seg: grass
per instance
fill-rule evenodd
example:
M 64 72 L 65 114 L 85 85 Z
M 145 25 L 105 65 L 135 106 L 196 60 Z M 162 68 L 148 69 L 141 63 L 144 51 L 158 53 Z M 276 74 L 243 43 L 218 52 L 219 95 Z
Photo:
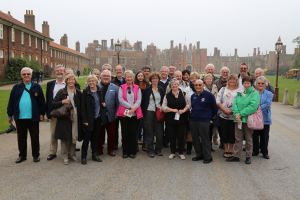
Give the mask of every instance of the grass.
M 289 92 L 289 104 L 293 104 L 294 100 L 294 96 L 296 92 L 300 90 L 300 81 L 298 81 L 295 79 L 288 79 L 280 77 L 278 77 L 279 96 L 279 101 L 282 102 L 283 98 L 283 96 L 285 88 L 287 88 Z M 270 81 L 272 86 L 275 88 L 275 86 L 276 76 L 267 76 L 268 80 Z
M 7 129 L 9 125 L 8 123 L 6 111 L 7 111 L 7 104 L 9 99 L 10 91 L 12 90 L 4 90 L 0 88 L 0 132 L 1 132 Z M 86 77 L 81 77 L 78 79 L 78 83 L 80 84 L 81 89 L 85 88 Z M 45 96 L 46 88 L 46 84 L 42 84 L 42 88 Z

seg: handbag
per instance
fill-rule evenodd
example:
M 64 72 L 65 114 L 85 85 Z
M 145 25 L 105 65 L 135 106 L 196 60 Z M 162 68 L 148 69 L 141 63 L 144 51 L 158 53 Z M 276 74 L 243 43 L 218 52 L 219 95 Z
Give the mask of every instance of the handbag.
M 74 107 L 70 104 L 71 105 L 64 105 L 66 104 L 63 105 L 60 107 L 51 111 L 50 114 L 52 117 L 59 118 L 71 118 L 71 112 L 73 108 Z
M 155 98 L 154 95 L 153 91 L 151 91 L 152 95 L 155 105 L 155 112 L 156 118 L 158 122 L 163 122 L 165 118 L 165 114 L 161 109 L 156 106 Z
M 259 106 L 256 112 L 248 116 L 247 123 L 248 128 L 252 129 L 253 130 L 260 130 L 264 129 L 264 123 L 262 111 L 261 112 L 260 106 Z

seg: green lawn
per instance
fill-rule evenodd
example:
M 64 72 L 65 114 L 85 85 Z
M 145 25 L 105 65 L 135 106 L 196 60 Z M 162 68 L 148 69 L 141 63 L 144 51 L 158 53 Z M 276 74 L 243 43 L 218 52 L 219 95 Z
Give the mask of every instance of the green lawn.
M 295 79 L 288 79 L 280 77 L 279 77 L 278 81 L 279 93 L 279 101 L 282 102 L 284 92 L 285 88 L 287 88 L 289 92 L 289 103 L 292 104 L 293 104 L 294 100 L 294 96 L 296 91 L 300 90 L 300 80 L 299 82 Z M 268 79 L 271 83 L 274 88 L 275 88 L 275 84 L 276 76 L 267 76 Z
M 7 105 L 10 93 L 10 90 L 4 90 L 0 89 L 0 133 L 8 128 L 7 113 L 6 115 Z M 85 87 L 86 77 L 80 77 L 78 80 L 79 85 L 80 84 L 82 90 Z M 45 94 L 46 88 L 46 84 L 42 84 L 43 92 L 44 90 L 44 96 Z

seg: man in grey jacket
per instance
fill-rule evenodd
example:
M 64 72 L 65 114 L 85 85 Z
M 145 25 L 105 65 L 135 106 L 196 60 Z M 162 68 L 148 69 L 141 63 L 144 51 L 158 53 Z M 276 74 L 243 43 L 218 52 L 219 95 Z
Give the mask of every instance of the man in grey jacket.
M 111 82 L 111 72 L 108 70 L 103 70 L 101 74 L 101 81 L 99 84 L 102 96 L 103 97 L 101 105 L 101 118 L 100 139 L 100 154 L 103 154 L 103 146 L 105 142 L 105 129 L 107 133 L 107 149 L 108 155 L 113 156 L 115 156 L 114 148 L 116 141 L 115 142 L 116 124 L 116 114 L 118 107 L 119 104 L 118 99 L 118 90 L 119 90 L 118 86 L 112 83 Z

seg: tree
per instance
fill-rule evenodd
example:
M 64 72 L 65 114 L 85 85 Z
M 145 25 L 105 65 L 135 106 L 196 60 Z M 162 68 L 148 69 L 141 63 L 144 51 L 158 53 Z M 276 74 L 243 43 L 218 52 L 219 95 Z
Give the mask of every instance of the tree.
M 293 43 L 297 43 L 297 46 L 298 50 L 297 50 L 295 55 L 294 57 L 293 68 L 297 68 L 300 69 L 300 36 L 296 37 L 293 41 Z

